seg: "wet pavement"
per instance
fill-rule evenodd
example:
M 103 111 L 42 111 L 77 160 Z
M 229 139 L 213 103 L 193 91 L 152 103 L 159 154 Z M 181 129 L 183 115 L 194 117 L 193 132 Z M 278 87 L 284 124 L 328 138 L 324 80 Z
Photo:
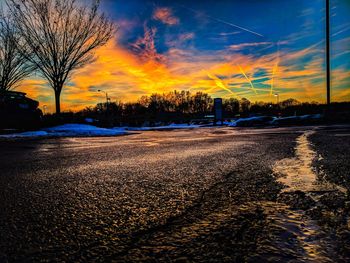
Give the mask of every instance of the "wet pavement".
M 172 131 L 152 131 L 117 137 L 93 138 L 62 138 L 0 141 L 0 262 L 91 262 L 136 262 L 265 262 L 347 262 L 350 258 L 350 232 L 349 209 L 350 169 L 348 160 L 350 155 L 350 128 L 345 126 L 309 127 L 254 129 L 208 128 Z

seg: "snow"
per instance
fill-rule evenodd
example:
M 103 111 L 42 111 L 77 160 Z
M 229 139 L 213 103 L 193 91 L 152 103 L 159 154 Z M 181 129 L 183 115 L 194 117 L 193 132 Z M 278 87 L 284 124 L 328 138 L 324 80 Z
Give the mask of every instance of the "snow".
M 323 116 L 320 114 L 313 114 L 313 115 L 291 116 L 278 118 L 274 117 L 264 116 L 260 116 L 245 118 L 241 118 L 235 121 L 231 122 L 224 122 L 224 124 L 230 127 L 249 127 L 258 126 L 279 125 L 306 124 L 311 123 L 309 124 L 315 123 L 315 121 L 322 119 Z
M 88 123 L 93 123 L 94 121 L 94 119 L 90 118 L 85 118 L 85 122 Z
M 121 135 L 126 134 L 125 130 L 121 130 L 121 129 L 118 130 L 114 129 L 100 128 L 95 126 L 84 124 L 65 124 L 63 125 L 44 129 L 44 131 L 48 132 L 49 135 L 56 136 L 108 136 Z
M 33 137 L 37 137 L 48 136 L 48 133 L 45 131 L 31 131 L 29 132 L 18 133 L 10 134 L 0 135 L 0 138 L 20 138 Z
M 207 125 L 181 124 L 173 124 L 175 123 L 166 126 L 146 127 L 117 127 L 109 129 L 105 128 L 100 128 L 92 125 L 84 124 L 66 124 L 54 127 L 42 129 L 43 130 L 11 134 L 0 135 L 0 138 L 16 138 L 39 137 L 71 137 L 94 136 L 111 136 L 124 135 L 128 133 L 128 131 L 142 131 L 163 130 L 186 129 L 191 129 L 205 127 L 211 127 Z M 316 114 L 312 115 L 294 116 L 279 118 L 275 118 L 267 116 L 262 116 L 245 118 L 241 118 L 232 122 L 224 122 L 224 125 L 231 127 L 243 127 L 269 125 L 298 124 L 312 123 L 322 118 L 322 114 Z
M 315 122 L 316 121 L 321 120 L 323 116 L 320 114 L 315 114 L 311 115 L 293 116 L 279 118 L 275 118 L 271 123 L 273 125 L 284 125 L 301 124 L 306 124 L 310 123 L 311 124 Z
M 38 131 L 25 132 L 21 133 L 1 135 L 0 138 L 10 138 L 41 137 L 45 136 L 60 137 L 70 137 L 93 136 L 110 136 L 123 135 L 128 133 L 123 129 L 112 129 L 100 128 L 95 126 L 83 124 L 64 124 L 64 125 L 48 128 Z
M 15 138 L 38 137 L 71 137 L 94 136 L 109 136 L 124 135 L 128 133 L 128 131 L 143 131 L 160 130 L 183 129 L 190 129 L 202 127 L 199 125 L 177 124 L 171 124 L 167 126 L 147 127 L 117 127 L 110 129 L 104 128 L 100 128 L 92 125 L 84 124 L 65 124 L 59 126 L 47 128 L 37 131 L 18 133 L 12 134 L 0 135 L 0 138 Z
M 257 117 L 241 118 L 233 122 L 226 124 L 230 127 L 235 127 L 248 126 L 265 125 L 269 124 L 269 122 L 273 120 L 273 118 L 268 116 L 255 116 Z
M 322 117 L 322 115 L 320 114 L 315 114 L 313 115 L 306 115 L 300 116 L 299 115 L 300 119 L 306 120 L 304 119 L 321 119 Z

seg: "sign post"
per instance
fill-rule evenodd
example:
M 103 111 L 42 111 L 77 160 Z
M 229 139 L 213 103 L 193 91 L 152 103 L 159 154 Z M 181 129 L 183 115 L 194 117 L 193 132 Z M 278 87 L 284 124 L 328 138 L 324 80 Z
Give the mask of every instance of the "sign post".
M 326 78 L 327 98 L 327 105 L 329 108 L 331 101 L 330 87 L 331 85 L 331 76 L 330 57 L 330 1 L 328 0 L 326 0 Z
M 222 98 L 215 98 L 214 101 L 214 126 L 218 125 L 217 124 L 217 121 L 221 121 L 221 125 L 223 125 L 223 121 Z

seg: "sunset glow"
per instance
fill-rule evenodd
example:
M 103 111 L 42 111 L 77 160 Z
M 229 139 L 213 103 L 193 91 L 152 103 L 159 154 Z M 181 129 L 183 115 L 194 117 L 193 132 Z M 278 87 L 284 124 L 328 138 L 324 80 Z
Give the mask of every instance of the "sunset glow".
M 75 111 L 100 102 L 104 100 L 104 94 L 96 91 L 100 89 L 107 92 L 113 101 L 135 101 L 141 96 L 178 90 L 201 91 L 209 93 L 212 97 L 235 98 L 247 98 L 252 101 L 274 101 L 273 94 L 278 92 L 282 99 L 294 98 L 303 101 L 312 101 L 325 102 L 325 84 L 324 1 L 320 0 L 310 1 L 296 0 L 292 5 L 290 1 L 215 1 L 176 1 L 177 5 L 172 1 L 107 1 L 102 1 L 102 8 L 118 25 L 119 29 L 114 39 L 96 52 L 97 58 L 95 62 L 75 72 L 62 94 L 62 109 Z M 347 20 L 350 4 L 345 0 L 333 0 L 332 8 L 332 101 L 350 101 L 350 95 L 350 51 L 350 24 Z M 30 80 L 26 80 L 18 89 L 25 92 L 43 105 L 47 105 L 48 111 L 53 111 L 54 107 L 53 91 L 39 75 L 32 75 Z

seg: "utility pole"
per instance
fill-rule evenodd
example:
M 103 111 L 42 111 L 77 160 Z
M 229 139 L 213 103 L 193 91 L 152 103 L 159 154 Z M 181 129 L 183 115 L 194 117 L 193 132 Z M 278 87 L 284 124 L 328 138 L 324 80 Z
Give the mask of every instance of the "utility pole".
M 327 106 L 331 105 L 330 104 L 330 93 L 331 77 L 330 58 L 330 0 L 326 0 L 326 71 L 327 77 L 326 77 L 327 97 Z
M 98 92 L 102 92 L 105 93 L 106 99 L 106 114 L 108 114 L 109 108 L 109 104 L 110 98 L 108 97 L 108 93 L 102 90 L 98 90 Z

